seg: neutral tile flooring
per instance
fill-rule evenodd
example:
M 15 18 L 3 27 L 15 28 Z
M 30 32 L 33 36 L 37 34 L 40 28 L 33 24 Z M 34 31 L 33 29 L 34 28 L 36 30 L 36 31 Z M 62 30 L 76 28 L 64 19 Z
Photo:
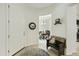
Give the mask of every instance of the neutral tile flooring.
M 48 54 L 51 56 L 57 56 L 57 53 L 56 55 L 54 51 L 51 50 L 53 49 L 48 49 Z M 79 43 L 78 41 L 77 48 L 77 52 L 72 54 L 72 55 L 69 56 L 79 56 Z M 38 47 L 36 45 L 32 45 L 32 47 Z M 23 52 L 19 51 L 22 52 L 20 54 L 24 52 L 26 51 L 21 51 Z M 19 54 L 19 53 L 18 52 L 18 54 Z
M 29 50 L 28 51 L 26 51 L 27 50 L 27 47 L 17 53 L 17 54 L 15 54 L 15 56 L 19 56 L 22 55 L 23 56 L 22 54 L 24 54 L 25 52 L 30 53 Z M 48 52 L 48 53 L 50 56 L 58 56 L 52 51 L 52 49 L 48 49 L 47 53 Z M 36 45 L 32 45 L 33 48 L 36 48 L 37 47 Z M 35 52 L 30 50 L 32 52 L 35 53 Z M 42 54 L 45 54 L 42 52 Z M 32 49 L 32 50 L 34 50 Z M 37 51 L 37 50 L 36 51 Z M 25 56 L 25 55 L 24 55 Z M 28 56 L 28 55 L 27 56 Z

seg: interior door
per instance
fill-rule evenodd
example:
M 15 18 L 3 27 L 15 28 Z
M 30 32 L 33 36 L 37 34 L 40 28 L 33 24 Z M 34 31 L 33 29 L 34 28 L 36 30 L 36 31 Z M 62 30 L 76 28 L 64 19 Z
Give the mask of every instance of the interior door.
M 8 12 L 9 16 L 7 17 L 9 17 L 8 24 L 8 34 L 9 32 L 8 37 L 8 51 L 9 55 L 12 55 L 22 48 L 24 47 L 25 43 L 24 44 L 25 40 L 24 33 L 25 29 L 24 31 L 25 22 L 24 17 L 24 11 L 23 13 L 24 9 L 23 11 L 23 6 L 19 4 L 9 4 L 9 7 Z

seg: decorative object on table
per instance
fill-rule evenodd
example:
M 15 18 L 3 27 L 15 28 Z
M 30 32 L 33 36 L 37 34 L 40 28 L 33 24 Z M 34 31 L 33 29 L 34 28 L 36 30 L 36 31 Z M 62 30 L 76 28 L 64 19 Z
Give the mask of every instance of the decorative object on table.
M 62 24 L 61 21 L 60 17 L 59 19 L 58 17 L 55 21 L 55 24 L 54 25 L 58 24 Z
M 32 30 L 34 30 L 36 28 L 36 24 L 34 22 L 30 22 L 29 24 L 29 28 Z

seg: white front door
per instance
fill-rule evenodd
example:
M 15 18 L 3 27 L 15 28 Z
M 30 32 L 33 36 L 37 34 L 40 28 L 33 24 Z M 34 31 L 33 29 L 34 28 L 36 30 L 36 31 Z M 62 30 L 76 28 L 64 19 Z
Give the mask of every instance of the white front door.
M 25 44 L 24 41 L 25 43 L 24 34 L 24 26 L 25 24 L 24 21 L 25 23 L 24 19 L 24 15 L 22 5 L 18 4 L 11 4 L 9 5 L 8 14 L 9 14 L 8 17 L 9 18 L 8 23 L 8 55 L 12 55 L 22 48 L 23 48 Z

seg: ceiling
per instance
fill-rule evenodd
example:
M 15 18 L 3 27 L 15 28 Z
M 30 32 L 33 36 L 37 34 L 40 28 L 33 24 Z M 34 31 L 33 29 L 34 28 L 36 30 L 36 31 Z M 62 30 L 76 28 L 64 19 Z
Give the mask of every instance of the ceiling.
M 27 3 L 26 5 L 31 7 L 38 8 L 43 8 L 47 7 L 54 6 L 57 4 L 55 3 Z
M 48 7 L 52 7 L 55 8 L 59 6 L 63 6 L 64 4 L 64 6 L 68 5 L 72 6 L 77 4 L 74 3 L 26 3 L 25 5 L 29 7 L 31 7 L 35 8 L 40 9 Z

